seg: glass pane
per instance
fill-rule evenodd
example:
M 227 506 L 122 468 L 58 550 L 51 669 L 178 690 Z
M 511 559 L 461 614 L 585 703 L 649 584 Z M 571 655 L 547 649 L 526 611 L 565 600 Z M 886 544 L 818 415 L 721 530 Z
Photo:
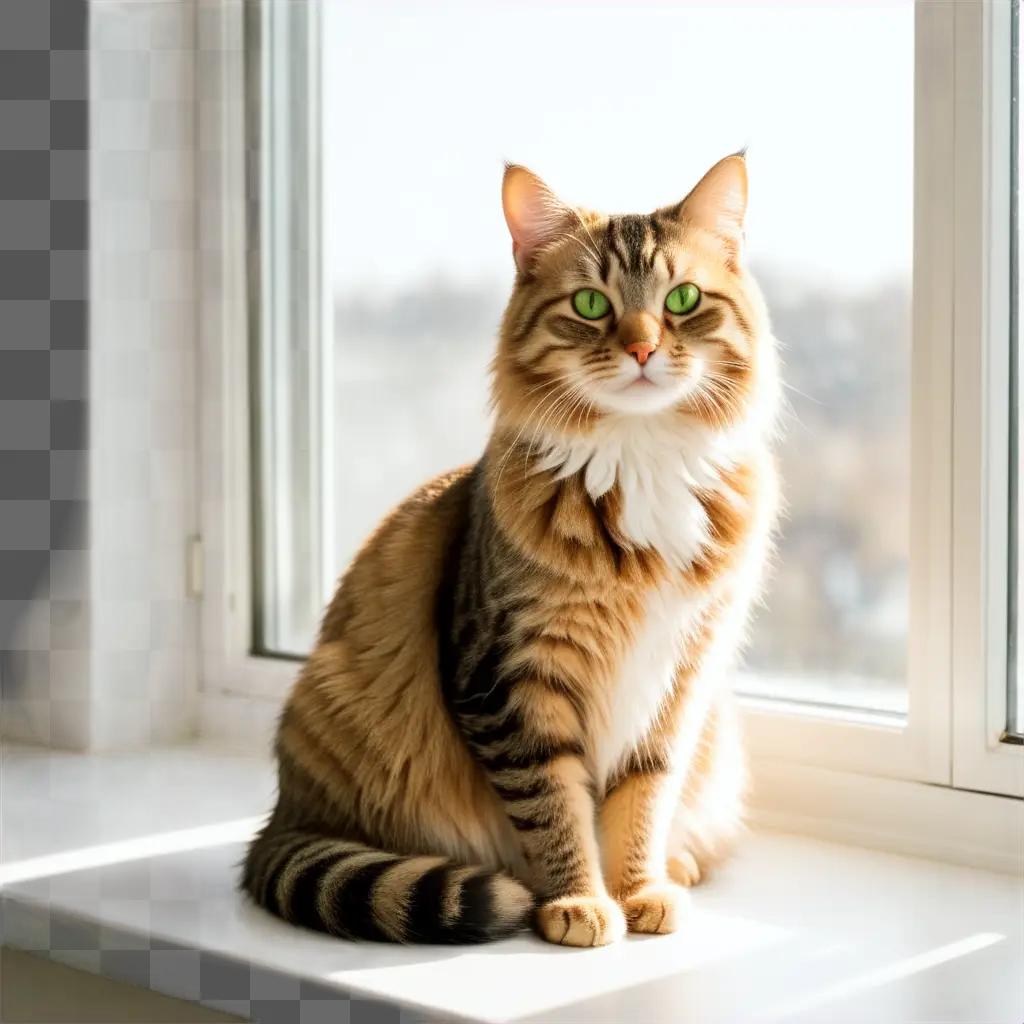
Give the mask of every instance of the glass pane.
M 783 348 L 788 401 L 780 461 L 789 505 L 773 579 L 755 628 L 746 688 L 781 697 L 904 710 L 908 579 L 910 279 L 912 242 L 913 8 L 909 2 L 878 7 L 745 9 L 686 7 L 625 9 L 484 3 L 416 9 L 328 2 L 324 27 L 327 267 L 335 327 L 335 560 L 340 570 L 384 513 L 426 477 L 480 456 L 489 429 L 487 367 L 514 268 L 498 195 L 503 160 L 527 163 L 565 196 L 608 211 L 651 209 L 682 197 L 714 160 L 748 144 L 753 190 L 747 235 Z M 629 64 L 652 47 L 680 58 Z M 611 40 L 619 62 L 604 55 Z
M 1022 474 L 1020 461 L 1021 453 L 1022 427 L 1020 410 L 1022 389 L 1020 352 L 1022 323 L 1021 310 L 1020 221 L 1020 176 L 1022 157 L 1022 144 L 1020 90 L 1021 29 L 1019 3 L 1015 1 L 1012 6 L 1011 113 L 1011 307 L 1010 327 L 1011 393 L 1011 481 L 1010 520 L 1011 552 L 1008 678 L 1008 708 L 1007 731 L 1011 736 L 1024 737 L 1024 702 L 1021 691 L 1024 679 L 1022 659 L 1022 595 L 1024 591 L 1024 519 L 1021 515 L 1021 498 Z
M 325 427 L 317 388 L 324 346 L 320 332 L 316 176 L 319 169 L 317 107 L 320 83 L 315 57 L 318 40 L 317 6 L 269 0 L 249 8 L 249 46 L 260 55 L 259 72 L 248 85 L 253 91 L 250 129 L 258 140 L 248 170 L 258 189 L 259 200 L 251 226 L 259 243 L 250 253 L 250 269 L 259 283 L 258 300 L 249 310 L 260 341 L 253 380 L 255 400 L 255 535 L 260 556 L 255 561 L 254 649 L 261 652 L 300 654 L 310 647 L 322 605 L 321 551 L 324 508 L 321 463 L 325 448 L 321 441 Z

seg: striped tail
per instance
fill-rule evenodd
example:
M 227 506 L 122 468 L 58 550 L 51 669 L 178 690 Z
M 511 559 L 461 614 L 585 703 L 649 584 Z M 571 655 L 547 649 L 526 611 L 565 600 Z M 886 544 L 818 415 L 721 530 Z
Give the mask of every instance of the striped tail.
M 533 897 L 525 887 L 510 876 L 479 867 L 459 866 L 442 857 L 398 855 L 377 850 L 360 843 L 294 830 L 260 834 L 249 847 L 241 885 L 257 903 L 286 921 L 346 938 L 411 943 L 477 943 L 509 935 L 525 925 L 533 907 Z

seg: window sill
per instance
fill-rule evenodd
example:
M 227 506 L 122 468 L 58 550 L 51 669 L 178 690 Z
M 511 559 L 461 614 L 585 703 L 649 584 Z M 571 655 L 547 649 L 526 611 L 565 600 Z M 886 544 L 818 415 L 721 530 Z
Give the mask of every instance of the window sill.
M 88 970 L 259 1021 L 298 1019 L 294 1003 L 350 1004 L 350 1020 L 402 1020 L 543 1021 L 763 1021 L 814 1022 L 923 1020 L 1012 1022 L 1024 1019 L 1024 990 L 1017 971 L 1024 954 L 1024 879 L 775 833 L 756 831 L 719 875 L 694 892 L 691 923 L 676 937 L 629 939 L 616 946 L 585 952 L 558 949 L 527 935 L 486 947 L 448 948 L 352 944 L 293 929 L 247 904 L 235 889 L 236 869 L 243 843 L 272 799 L 273 777 L 268 761 L 195 747 L 99 757 L 9 746 L 3 756 L 3 942 Z
M 835 748 L 829 751 L 821 734 L 821 719 L 813 719 L 818 727 L 809 732 L 803 727 L 811 720 L 781 713 L 777 706 L 761 710 L 744 701 L 745 730 L 753 783 L 748 814 L 757 827 L 1016 875 L 1024 873 L 1024 799 L 890 776 L 868 758 L 853 766 L 822 755 L 842 749 L 859 753 L 883 730 L 848 721 L 835 722 L 841 732 Z M 252 657 L 247 662 L 259 668 L 264 684 L 276 683 L 276 692 L 205 691 L 200 698 L 201 734 L 219 748 L 251 753 L 271 750 L 283 695 L 295 676 L 295 664 Z M 1012 778 L 1024 787 L 1024 759 L 1017 761 Z

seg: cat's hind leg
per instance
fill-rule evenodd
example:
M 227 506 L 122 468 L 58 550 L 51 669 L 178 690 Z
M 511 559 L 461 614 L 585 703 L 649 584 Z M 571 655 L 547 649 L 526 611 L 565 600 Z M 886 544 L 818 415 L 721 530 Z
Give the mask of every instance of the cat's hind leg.
M 686 778 L 681 802 L 675 814 L 669 841 L 668 876 L 681 885 L 694 886 L 704 879 L 713 866 L 728 855 L 743 832 L 744 799 L 747 789 L 747 768 L 742 746 L 737 710 L 732 693 L 722 692 L 710 708 Z

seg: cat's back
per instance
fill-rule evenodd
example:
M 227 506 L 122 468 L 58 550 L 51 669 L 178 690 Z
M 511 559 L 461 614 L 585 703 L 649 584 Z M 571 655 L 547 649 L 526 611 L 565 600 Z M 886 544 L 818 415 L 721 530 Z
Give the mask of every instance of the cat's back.
M 386 626 L 388 619 L 397 625 L 433 628 L 435 600 L 446 561 L 466 529 L 470 512 L 473 476 L 477 466 L 470 464 L 440 475 L 423 484 L 393 509 L 364 543 L 343 576 L 322 621 L 318 645 L 329 644 L 351 636 L 363 626 L 376 630 Z
M 273 828 L 312 826 L 392 851 L 443 855 L 490 864 L 503 863 L 503 822 L 496 819 L 494 798 L 460 738 L 445 703 L 440 678 L 437 621 L 438 592 L 449 559 L 456 555 L 470 516 L 474 467 L 465 467 L 437 477 L 415 491 L 387 516 L 354 559 L 326 612 L 317 643 L 303 667 L 283 711 L 277 737 L 280 795 Z
M 448 714 L 441 688 L 438 662 L 437 597 L 448 559 L 456 553 L 469 521 L 474 467 L 468 466 L 439 476 L 420 487 L 388 515 L 354 558 L 325 614 L 317 644 L 307 660 L 285 706 L 277 736 L 281 794 L 279 819 L 318 820 L 331 830 L 393 849 L 469 856 L 496 849 L 489 835 L 490 798 Z M 456 819 L 475 823 L 459 830 Z

